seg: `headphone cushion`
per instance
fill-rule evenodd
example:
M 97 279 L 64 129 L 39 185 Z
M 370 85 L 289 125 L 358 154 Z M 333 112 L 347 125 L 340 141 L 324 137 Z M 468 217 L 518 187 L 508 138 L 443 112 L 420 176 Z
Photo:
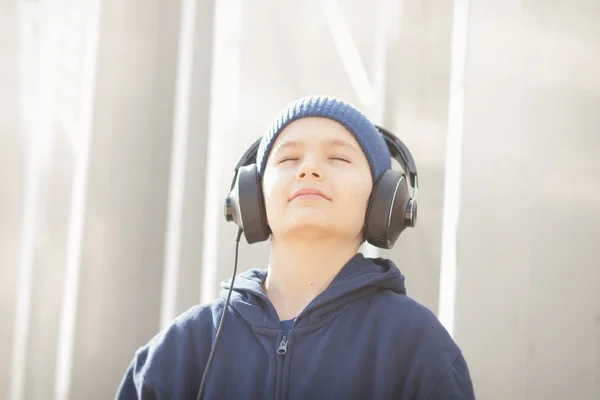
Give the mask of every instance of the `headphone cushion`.
M 238 195 L 239 207 L 243 228 L 244 234 L 248 243 L 250 244 L 267 240 L 271 233 L 267 220 L 265 204 L 256 164 L 252 164 L 240 168 L 238 172 Z
M 385 249 L 391 249 L 402 232 L 407 226 L 405 220 L 405 214 L 410 198 L 410 196 L 405 174 L 399 171 L 389 169 L 378 179 L 373 188 L 365 217 L 364 236 L 369 243 L 377 247 Z

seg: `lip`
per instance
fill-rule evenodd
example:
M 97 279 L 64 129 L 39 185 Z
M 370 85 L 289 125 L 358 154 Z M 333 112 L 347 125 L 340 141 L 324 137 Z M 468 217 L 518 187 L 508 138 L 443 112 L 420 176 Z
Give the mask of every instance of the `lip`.
M 319 196 L 326 200 L 331 200 L 328 196 L 321 191 L 315 188 L 301 188 L 294 193 L 290 199 L 291 202 L 293 200 L 300 196 L 304 198 L 308 199 Z

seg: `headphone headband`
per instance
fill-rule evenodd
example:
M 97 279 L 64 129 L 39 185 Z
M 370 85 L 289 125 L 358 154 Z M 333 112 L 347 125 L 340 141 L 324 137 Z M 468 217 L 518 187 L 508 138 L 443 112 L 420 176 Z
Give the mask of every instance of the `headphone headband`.
M 412 187 L 416 188 L 418 184 L 417 171 L 415 162 L 408 148 L 401 140 L 388 130 L 380 126 L 375 125 L 382 135 L 387 145 L 393 159 L 399 162 L 403 168 L 404 172 L 409 175 L 410 182 Z

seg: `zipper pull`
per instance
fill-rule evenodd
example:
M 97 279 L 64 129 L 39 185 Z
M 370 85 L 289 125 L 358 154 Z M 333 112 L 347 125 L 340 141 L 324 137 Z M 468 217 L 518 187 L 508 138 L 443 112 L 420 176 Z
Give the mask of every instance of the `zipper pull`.
M 277 353 L 281 355 L 285 354 L 287 352 L 287 348 L 288 340 L 287 336 L 283 336 L 281 341 L 277 350 Z

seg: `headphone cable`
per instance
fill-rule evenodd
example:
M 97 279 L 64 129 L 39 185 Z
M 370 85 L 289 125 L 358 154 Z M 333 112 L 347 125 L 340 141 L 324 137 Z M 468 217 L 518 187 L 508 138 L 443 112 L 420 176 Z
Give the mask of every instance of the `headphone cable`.
M 235 244 L 234 267 L 232 277 L 226 300 L 218 328 L 215 337 L 210 353 L 203 375 L 200 386 L 197 396 L 197 400 L 203 399 L 202 398 L 203 391 L 208 371 L 213 359 L 217 343 L 221 333 L 230 299 L 231 294 L 234 286 L 235 279 L 237 271 L 239 244 L 243 229 L 239 228 L 235 239 L 236 245 Z

